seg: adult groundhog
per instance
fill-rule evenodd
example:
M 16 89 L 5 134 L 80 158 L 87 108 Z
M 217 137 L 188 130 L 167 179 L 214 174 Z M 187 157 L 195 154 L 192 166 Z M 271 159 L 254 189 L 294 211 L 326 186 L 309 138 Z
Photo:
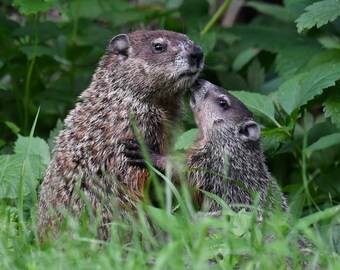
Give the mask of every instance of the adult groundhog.
M 183 34 L 162 30 L 157 31 L 140 31 L 115 36 L 109 43 L 107 53 L 101 60 L 89 86 L 81 95 L 76 106 L 65 119 L 65 129 L 59 133 L 53 154 L 53 158 L 48 168 L 41 187 L 38 215 L 38 227 L 41 238 L 50 230 L 57 237 L 59 233 L 58 227 L 63 221 L 62 208 L 70 211 L 75 218 L 81 219 L 81 213 L 86 209 L 97 218 L 101 217 L 98 235 L 101 239 L 108 239 L 110 235 L 109 223 L 117 216 L 122 216 L 142 197 L 148 174 L 147 170 L 128 164 L 122 152 L 124 146 L 121 142 L 135 138 L 131 121 L 133 117 L 147 146 L 159 155 L 167 155 L 171 132 L 182 111 L 182 96 L 185 91 L 196 79 L 203 66 L 203 51 Z
M 276 181 L 270 174 L 265 163 L 265 159 L 260 142 L 260 129 L 252 114 L 242 102 L 219 87 L 207 81 L 199 80 L 192 88 L 190 104 L 200 131 L 196 144 L 189 152 L 187 168 L 197 168 L 188 172 L 187 177 L 190 186 L 210 192 L 219 196 L 230 206 L 235 210 L 240 209 L 240 205 L 254 205 L 254 198 L 259 197 L 259 207 L 272 209 L 278 202 L 283 211 L 288 209 L 287 202 Z M 205 205 L 209 212 L 219 215 L 221 207 L 216 201 L 198 192 L 195 197 L 199 206 Z

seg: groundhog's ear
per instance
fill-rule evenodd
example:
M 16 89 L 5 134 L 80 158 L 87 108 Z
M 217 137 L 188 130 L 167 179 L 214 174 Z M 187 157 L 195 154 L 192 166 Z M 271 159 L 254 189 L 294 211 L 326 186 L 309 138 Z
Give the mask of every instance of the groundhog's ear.
M 116 54 L 125 58 L 129 57 L 128 56 L 128 52 L 130 47 L 130 41 L 128 35 L 124 34 L 119 34 L 112 38 L 109 44 L 108 49 L 109 52 L 112 53 Z
M 257 123 L 253 121 L 246 121 L 241 127 L 239 131 L 240 137 L 243 141 L 258 141 L 260 138 L 260 134 L 261 132 L 259 127 Z

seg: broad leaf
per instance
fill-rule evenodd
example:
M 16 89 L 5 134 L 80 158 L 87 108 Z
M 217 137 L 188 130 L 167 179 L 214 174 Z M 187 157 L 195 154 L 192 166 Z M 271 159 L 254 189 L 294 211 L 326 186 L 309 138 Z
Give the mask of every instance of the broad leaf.
M 195 128 L 193 129 L 191 129 L 185 132 L 180 136 L 175 144 L 175 150 L 185 150 L 191 147 L 193 144 L 199 132 L 199 129 Z
M 252 1 L 250 1 L 244 5 L 251 7 L 262 13 L 270 16 L 279 20 L 281 20 L 287 22 L 293 22 L 296 17 L 289 10 L 280 5 L 274 4 L 270 4 Z
M 253 93 L 242 91 L 230 91 L 230 93 L 239 99 L 255 114 L 266 118 L 270 120 L 274 123 L 277 123 L 275 119 L 275 110 L 274 105 L 271 99 L 267 96 L 257 93 Z
M 256 59 L 253 61 L 252 61 L 248 68 L 247 73 L 247 80 L 249 87 L 250 90 L 254 92 L 260 92 L 264 83 L 265 79 L 265 71 L 263 67 L 261 66 L 260 62 Z
M 4 155 L 0 156 L 0 198 L 17 198 L 18 194 L 18 188 L 20 181 L 21 174 L 23 178 L 23 196 L 30 194 L 30 188 L 32 184 L 37 184 L 30 165 L 26 164 L 23 169 L 24 156 L 20 154 L 13 155 Z
M 333 124 L 334 123 L 340 130 L 340 94 L 336 93 L 334 93 L 329 96 L 324 103 L 324 108 L 325 116 L 330 118 Z
M 262 148 L 265 153 L 270 156 L 274 155 L 278 150 L 280 146 L 283 142 L 287 140 L 287 136 L 283 129 L 281 128 L 276 128 L 268 131 L 263 131 L 261 134 L 261 142 Z
M 297 75 L 283 83 L 280 87 L 276 94 L 278 100 L 284 110 L 290 115 L 316 96 L 322 93 L 324 89 L 335 85 L 335 81 L 340 80 L 340 63 L 336 64 L 326 64 L 318 66 L 309 72 L 305 72 Z
M 283 78 L 283 80 L 287 79 L 300 72 L 312 58 L 323 50 L 318 46 L 303 45 L 301 46 L 296 46 L 290 47 L 278 53 L 275 61 L 276 63 L 276 69 Z
M 306 8 L 306 12 L 301 15 L 296 21 L 297 28 L 299 33 L 305 29 L 309 29 L 315 26 L 318 28 L 326 24 L 335 20 L 340 14 L 340 1 L 336 0 L 328 0 L 324 1 L 317 2 L 311 5 Z
M 273 26 L 258 26 L 260 25 L 235 26 L 228 31 L 241 38 L 242 38 L 242 42 L 264 49 L 271 52 L 280 52 L 284 50 L 288 47 L 300 46 L 308 43 L 304 40 L 300 38 L 302 37 L 292 29 L 283 24 L 280 28 Z
M 196 43 L 201 46 L 202 50 L 203 50 L 205 55 L 206 55 L 211 51 L 212 51 L 216 43 L 216 37 L 217 39 L 216 32 L 209 32 L 203 36 L 197 35 L 199 34 L 190 33 L 188 34 L 190 38 L 191 39 Z
M 340 144 L 340 133 L 335 133 L 323 137 L 311 145 L 306 149 L 307 156 L 309 156 L 310 157 L 313 152 L 319 150 L 320 150 Z
M 48 56 L 52 56 L 54 52 L 52 49 L 45 46 L 37 46 L 28 45 L 20 47 L 20 51 L 21 51 L 25 54 L 26 54 L 28 59 L 30 60 L 35 57 L 38 57 L 46 55 Z
M 4 155 L 0 156 L 0 198 L 16 198 L 18 195 L 18 188 L 21 178 L 23 183 L 23 195 L 28 195 L 31 189 L 36 187 L 38 183 L 37 179 L 42 179 L 47 166 L 50 161 L 49 147 L 45 141 L 39 138 L 35 138 L 23 137 L 19 135 L 14 148 L 15 154 L 11 155 Z
M 258 48 L 248 48 L 237 56 L 232 65 L 234 71 L 238 71 L 240 70 L 254 58 L 260 51 Z
M 14 151 L 16 154 L 20 154 L 25 155 L 28 150 L 29 152 L 29 156 L 33 155 L 38 156 L 42 164 L 46 166 L 50 161 L 49 147 L 45 140 L 42 139 L 37 137 L 30 138 L 28 137 L 24 137 L 19 135 L 14 147 Z M 30 145 L 29 147 L 29 142 L 31 139 Z
M 54 0 L 36 0 L 32 1 L 22 0 L 14 0 L 13 2 L 14 6 L 16 6 L 18 7 L 21 14 L 25 15 L 29 15 L 36 14 L 40 12 L 44 12 L 49 10 L 53 8 L 56 4 L 56 1 Z

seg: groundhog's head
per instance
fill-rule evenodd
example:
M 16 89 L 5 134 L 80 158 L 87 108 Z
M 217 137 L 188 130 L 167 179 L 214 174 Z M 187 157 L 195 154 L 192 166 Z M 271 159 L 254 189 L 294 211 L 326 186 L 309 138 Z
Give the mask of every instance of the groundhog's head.
M 114 56 L 120 64 L 117 65 L 121 68 L 130 70 L 127 76 L 131 75 L 135 84 L 142 86 L 147 86 L 149 92 L 151 87 L 159 91 L 159 88 L 169 88 L 177 90 L 191 86 L 198 76 L 204 65 L 203 51 L 200 47 L 194 44 L 186 35 L 169 31 L 161 30 L 156 31 L 139 31 L 128 34 L 121 34 L 114 37 L 110 42 L 108 48 L 109 55 Z
M 254 120 L 253 115 L 243 103 L 235 97 L 231 95 L 224 89 L 204 80 L 198 80 L 192 87 L 192 93 L 190 103 L 192 109 L 194 113 L 196 122 L 200 129 L 201 135 L 203 140 L 206 141 L 212 138 L 214 140 L 218 139 L 221 144 L 225 140 L 229 145 L 236 144 L 240 146 L 244 144 L 250 144 L 259 142 L 260 136 L 260 129 L 258 125 Z

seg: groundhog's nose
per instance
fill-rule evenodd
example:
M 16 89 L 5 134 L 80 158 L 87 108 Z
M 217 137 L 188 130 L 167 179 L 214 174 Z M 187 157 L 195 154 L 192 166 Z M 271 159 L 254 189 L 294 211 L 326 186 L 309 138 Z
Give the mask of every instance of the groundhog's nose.
M 203 58 L 203 52 L 201 48 L 197 46 L 194 46 L 192 49 L 192 50 L 189 55 L 189 61 L 190 65 L 194 66 L 198 68 L 199 68 L 202 62 Z

